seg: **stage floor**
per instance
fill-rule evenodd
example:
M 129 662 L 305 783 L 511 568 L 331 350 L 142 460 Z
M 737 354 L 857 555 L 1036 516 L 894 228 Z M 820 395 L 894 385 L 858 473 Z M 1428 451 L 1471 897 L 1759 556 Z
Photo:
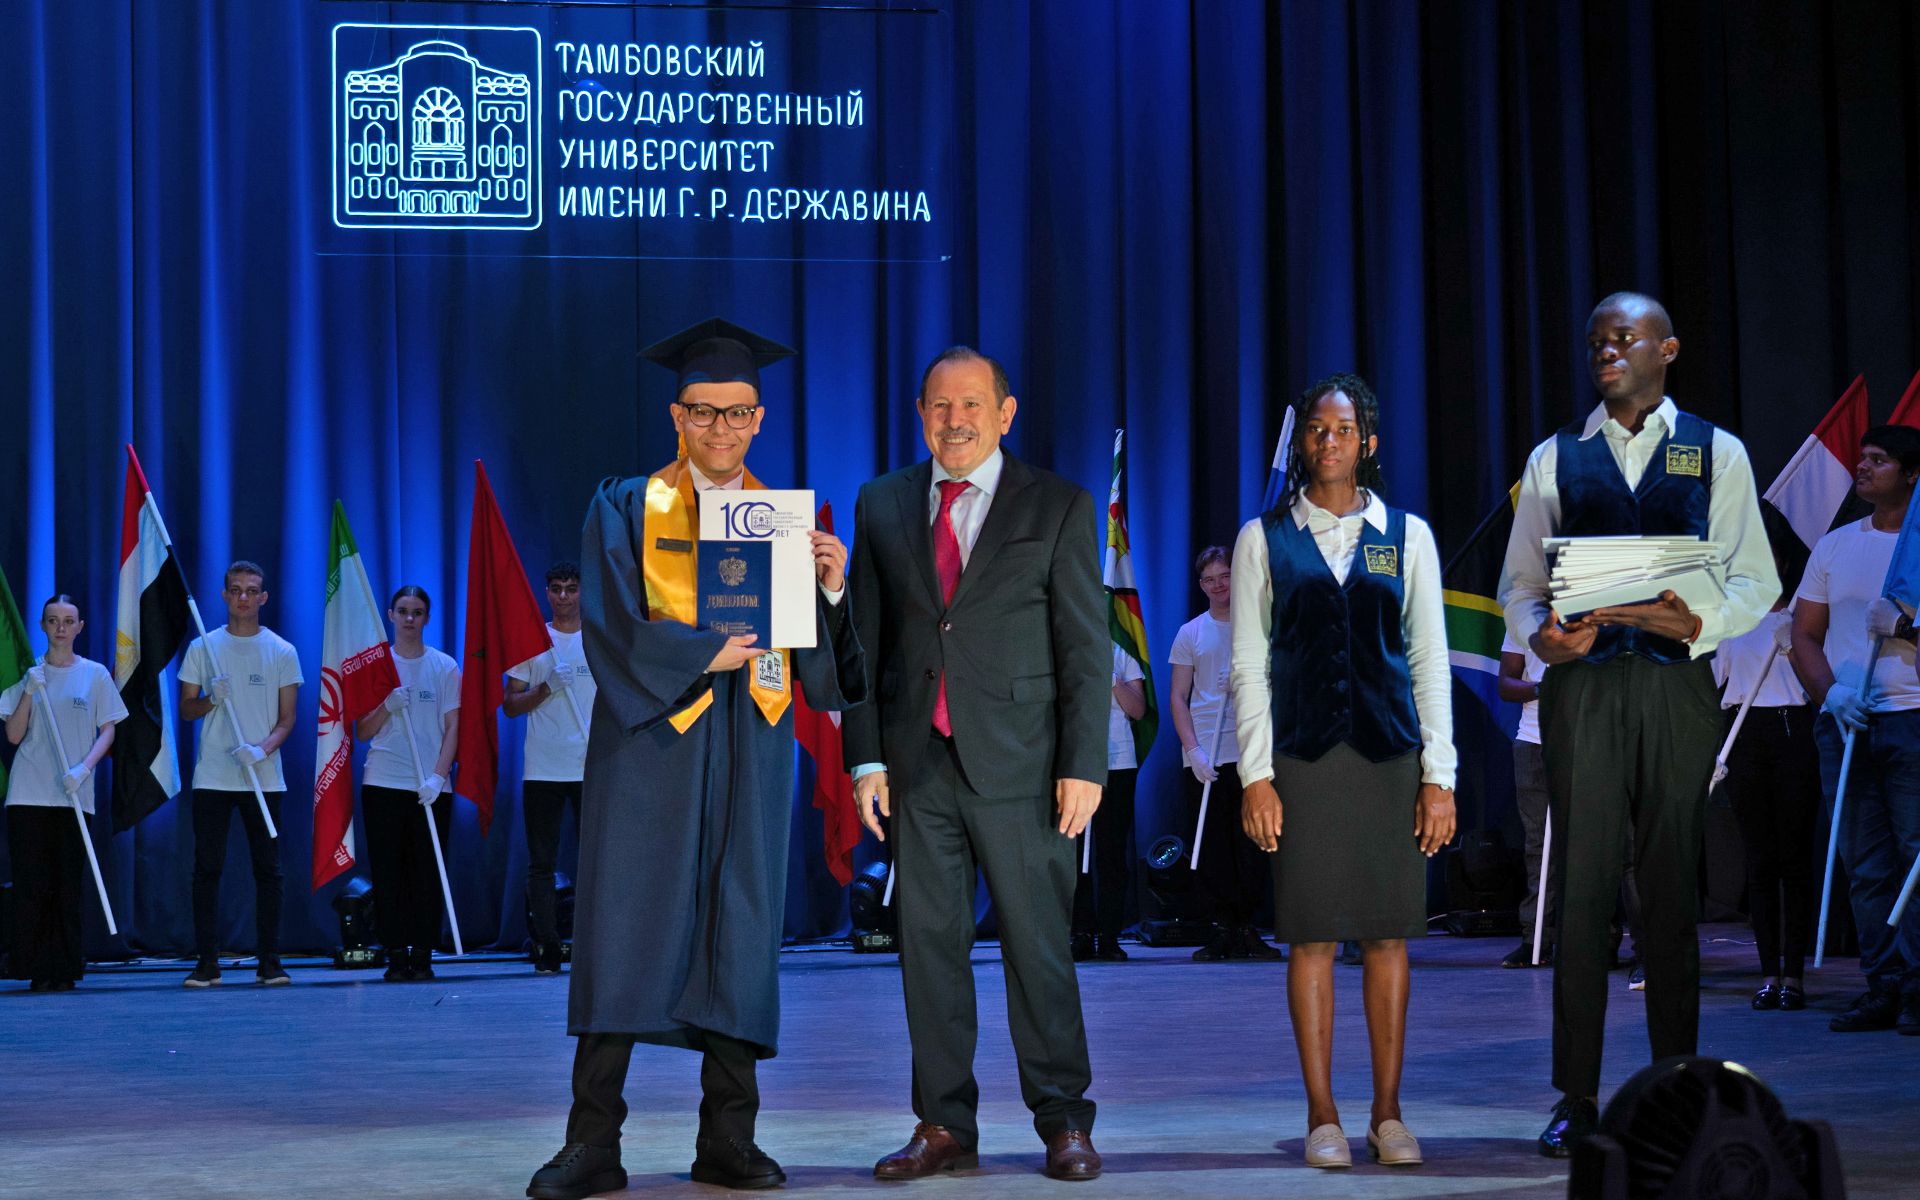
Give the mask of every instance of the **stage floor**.
M 374 973 L 295 968 L 292 988 L 259 989 L 247 964 L 206 992 L 181 988 L 187 967 L 102 967 L 71 994 L 0 990 L 0 1195 L 24 1197 L 303 1197 L 512 1198 L 562 1141 L 572 1043 L 564 1034 L 565 978 L 535 977 L 523 961 L 442 962 L 432 984 L 384 985 Z M 1332 1175 L 1300 1166 L 1304 1105 L 1286 1017 L 1282 964 L 1192 964 L 1186 951 L 1130 947 L 1134 961 L 1081 968 L 1106 1173 L 1087 1195 L 1179 1197 L 1564 1197 L 1566 1165 L 1536 1156 L 1532 1143 L 1554 1098 L 1547 1085 L 1550 972 L 1497 969 L 1511 942 L 1432 937 L 1416 945 L 1404 1111 L 1427 1153 L 1424 1168 L 1389 1170 L 1366 1162 Z M 882 1192 L 869 1166 L 910 1134 L 906 1034 L 895 959 L 812 947 L 783 954 L 784 1053 L 763 1066 L 759 1142 L 787 1167 L 790 1189 L 825 1197 Z M 1828 1034 L 1825 1021 L 1851 998 L 1859 980 L 1854 960 L 1832 960 L 1812 981 L 1811 1008 L 1799 1014 L 1749 1010 L 1751 949 L 1745 927 L 1706 927 L 1702 1052 L 1747 1063 L 1779 1093 L 1789 1113 L 1834 1124 L 1853 1197 L 1913 1197 L 1920 1160 L 1920 1037 Z M 1064 1186 L 1038 1175 L 1041 1148 L 1020 1102 L 1005 1024 L 1002 967 L 994 944 L 973 955 L 981 1004 L 982 1170 L 910 1185 L 916 1195 L 977 1198 L 1057 1195 Z M 696 1059 L 687 1052 L 641 1047 L 634 1058 L 624 1150 L 633 1195 L 719 1195 L 688 1180 L 697 1098 Z M 1369 1094 L 1358 968 L 1339 968 L 1336 1081 L 1347 1131 L 1363 1140 Z M 1611 975 L 1606 1086 L 1611 1090 L 1647 1060 L 1641 997 Z

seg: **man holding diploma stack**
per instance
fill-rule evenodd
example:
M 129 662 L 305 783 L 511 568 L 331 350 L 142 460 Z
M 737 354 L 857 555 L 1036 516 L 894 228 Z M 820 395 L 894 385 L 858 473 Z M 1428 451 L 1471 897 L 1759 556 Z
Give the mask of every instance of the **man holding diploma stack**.
M 633 1045 L 642 1042 L 699 1050 L 703 1097 L 692 1177 L 698 1182 L 741 1188 L 777 1187 L 786 1175 L 754 1142 L 758 1060 L 776 1054 L 779 1018 L 778 967 L 793 787 L 792 687 L 797 678 L 814 710 L 840 710 L 865 699 L 864 665 L 845 596 L 846 547 L 829 534 L 814 531 L 812 597 L 775 596 L 775 602 L 814 604 L 815 647 L 788 651 L 701 627 L 697 620 L 698 510 L 708 494 L 763 487 L 744 469 L 744 457 L 764 418 L 758 370 L 793 352 L 725 321 L 712 319 L 642 352 L 679 376 L 670 410 L 685 452 L 653 475 L 606 481 L 592 500 L 583 535 L 580 605 L 586 653 L 597 688 L 588 738 L 568 1030 L 578 1038 L 566 1145 L 528 1185 L 534 1200 L 570 1200 L 627 1186 L 618 1143 L 627 1108 L 622 1093 Z
M 1746 450 L 1737 438 L 1678 408 L 1664 393 L 1665 373 L 1680 351 L 1669 316 L 1658 300 L 1633 292 L 1603 298 L 1587 323 L 1587 361 L 1601 404 L 1533 450 L 1522 476 L 1499 596 L 1511 636 L 1547 665 L 1540 687 L 1540 720 L 1554 834 L 1548 877 L 1560 923 L 1553 991 L 1553 1086 L 1564 1094 L 1539 1140 L 1541 1153 L 1562 1158 L 1595 1130 L 1611 941 L 1609 925 L 1631 836 L 1646 929 L 1637 942 L 1646 972 L 1647 1021 L 1653 1059 L 1696 1052 L 1698 1024 L 1697 880 L 1707 787 L 1722 730 L 1709 654 L 1720 641 L 1752 629 L 1780 593 Z M 1669 589 L 1646 603 L 1600 608 L 1568 622 L 1552 610 L 1544 537 L 1690 536 L 1719 546 L 1715 573 L 1724 577 L 1724 600 L 1696 612 Z

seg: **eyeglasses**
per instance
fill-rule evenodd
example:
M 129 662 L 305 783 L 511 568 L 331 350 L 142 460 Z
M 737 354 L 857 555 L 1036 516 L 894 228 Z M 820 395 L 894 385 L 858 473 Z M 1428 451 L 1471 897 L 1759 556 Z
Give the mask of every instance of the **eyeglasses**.
M 717 409 L 711 405 L 680 405 L 695 428 L 705 428 L 714 421 L 714 417 L 726 417 L 726 425 L 734 430 L 742 430 L 753 423 L 753 416 L 760 411 L 760 405 L 736 405 L 730 409 Z
M 237 598 L 257 599 L 264 594 L 264 589 L 256 587 L 241 588 L 237 587 L 227 587 L 226 593 Z

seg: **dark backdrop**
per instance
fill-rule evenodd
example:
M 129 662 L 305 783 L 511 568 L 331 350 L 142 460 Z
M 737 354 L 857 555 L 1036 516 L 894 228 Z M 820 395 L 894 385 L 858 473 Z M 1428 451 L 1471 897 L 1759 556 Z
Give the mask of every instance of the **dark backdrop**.
M 672 456 L 666 376 L 640 372 L 636 347 L 695 319 L 720 312 L 799 347 L 798 362 L 770 373 L 755 469 L 771 483 L 813 486 L 848 518 L 856 485 L 921 453 L 909 398 L 925 359 L 961 339 L 1005 358 L 1021 403 L 1012 449 L 1101 492 L 1116 424 L 1132 436 L 1131 526 L 1154 656 L 1201 603 L 1188 569 L 1196 547 L 1228 540 L 1259 498 L 1281 402 L 1319 374 L 1357 367 L 1383 396 L 1382 452 L 1392 500 L 1429 515 L 1449 552 L 1513 480 L 1531 443 L 1590 403 L 1577 353 L 1586 311 L 1605 290 L 1642 287 L 1668 300 L 1684 347 L 1671 387 L 1679 402 L 1746 436 L 1763 485 L 1854 373 L 1866 372 L 1880 416 L 1920 361 L 1920 266 L 1915 254 L 1920 18 L 1907 3 L 1492 3 L 982 0 L 951 4 L 957 192 L 950 263 L 902 265 L 325 257 L 315 254 L 314 140 L 326 127 L 293 80 L 315 50 L 302 5 L 235 0 L 0 0 L 0 162 L 0 506 L 0 563 L 31 614 L 56 587 L 83 599 L 88 655 L 109 661 L 123 441 L 138 443 L 198 594 L 213 604 L 226 559 L 258 557 L 272 573 L 268 616 L 317 675 L 326 510 L 343 498 L 380 593 L 408 580 L 435 593 L 431 642 L 458 647 L 473 457 L 484 458 L 530 572 L 576 551 L 583 502 L 599 477 L 652 469 Z M 186 947 L 190 830 L 177 803 L 101 847 L 125 936 L 111 945 L 91 913 L 94 954 Z M 524 846 L 511 785 L 485 842 L 463 802 L 451 855 L 468 944 L 518 944 Z M 313 686 L 288 753 L 286 940 L 299 947 L 335 940 L 327 893 L 308 898 Z M 799 799 L 789 934 L 820 934 L 844 926 L 844 897 L 818 864 L 819 820 Z M 1140 837 L 1177 826 L 1177 746 L 1167 723 L 1143 774 Z M 228 945 L 249 946 L 244 858 L 235 845 L 227 886 Z M 504 735 L 503 779 L 517 779 L 520 734 Z M 453 6 L 442 20 L 484 19 L 483 5 Z

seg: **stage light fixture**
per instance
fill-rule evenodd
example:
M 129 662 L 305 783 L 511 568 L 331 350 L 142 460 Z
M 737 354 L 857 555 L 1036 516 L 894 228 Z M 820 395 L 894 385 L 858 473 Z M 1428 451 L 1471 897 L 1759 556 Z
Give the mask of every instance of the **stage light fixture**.
M 1568 1200 L 1843 1200 L 1846 1193 L 1833 1131 L 1825 1122 L 1789 1119 L 1777 1098 L 1750 1070 L 1734 1062 L 1678 1055 L 1644 1068 L 1619 1089 L 1603 1113 L 1598 1134 L 1575 1146 Z
M 853 929 L 852 939 L 855 952 L 893 952 L 897 950 L 895 936 L 897 927 L 894 909 L 883 903 L 890 866 L 887 861 L 871 862 L 857 874 L 849 890 L 849 914 Z
M 1147 892 L 1159 910 L 1157 917 L 1139 921 L 1138 932 L 1143 944 L 1156 947 L 1203 945 L 1211 935 L 1212 925 L 1203 916 L 1187 844 L 1179 834 L 1164 834 L 1152 843 L 1140 863 Z
M 365 879 L 353 877 L 332 900 L 330 905 L 339 917 L 341 945 L 332 958 L 336 969 L 364 969 L 383 965 L 384 953 L 373 949 L 370 944 L 375 934 L 376 909 L 373 888 Z

